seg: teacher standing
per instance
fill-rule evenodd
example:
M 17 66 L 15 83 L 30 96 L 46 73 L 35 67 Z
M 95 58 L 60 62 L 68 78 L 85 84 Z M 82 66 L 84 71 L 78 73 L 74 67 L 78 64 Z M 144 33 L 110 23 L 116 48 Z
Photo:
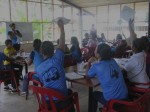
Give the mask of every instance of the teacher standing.
M 11 29 L 11 31 L 8 31 L 8 36 L 12 41 L 13 46 L 16 51 L 19 51 L 20 49 L 20 40 L 22 37 L 22 33 L 21 35 L 20 31 L 16 30 L 16 26 L 15 23 L 10 24 L 9 26 Z

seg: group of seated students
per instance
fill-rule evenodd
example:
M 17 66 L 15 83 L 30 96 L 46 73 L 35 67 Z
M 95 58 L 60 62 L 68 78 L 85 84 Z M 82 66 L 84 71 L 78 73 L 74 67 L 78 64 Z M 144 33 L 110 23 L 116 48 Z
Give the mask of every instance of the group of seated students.
M 110 100 L 113 99 L 123 100 L 128 98 L 128 90 L 126 85 L 125 78 L 132 82 L 141 83 L 147 83 L 150 81 L 148 76 L 150 64 L 150 50 L 149 43 L 145 37 L 141 38 L 134 38 L 132 42 L 132 46 L 133 54 L 125 64 L 122 70 L 127 72 L 126 77 L 123 74 L 121 69 L 113 58 L 112 55 L 112 48 L 105 43 L 101 43 L 97 45 L 94 53 L 96 57 L 91 57 L 88 62 L 86 68 L 87 78 L 92 78 L 97 76 L 102 88 L 103 92 L 97 91 L 93 93 L 93 104 L 92 102 L 93 112 L 97 112 L 97 106 L 98 102 L 104 105 Z M 53 43 L 49 41 L 42 42 L 38 39 L 34 40 L 33 44 L 34 50 L 31 52 L 29 61 L 28 62 L 29 65 L 34 64 L 34 71 L 37 73 L 32 76 L 32 78 L 42 83 L 44 88 L 51 88 L 56 90 L 66 96 L 68 95 L 68 89 L 67 89 L 65 73 L 64 68 L 64 62 L 65 52 L 71 52 L 72 56 L 78 64 L 82 62 L 82 54 L 79 45 L 79 43 L 76 37 L 71 37 L 71 43 L 72 45 L 70 51 L 68 49 L 65 44 L 65 34 L 63 21 L 59 20 L 57 24 L 58 24 L 61 33 L 58 42 L 58 46 L 55 52 Z M 6 49 L 4 50 L 4 54 L 0 52 L 0 64 L 2 65 L 3 60 L 11 60 L 10 58 L 17 52 L 12 48 L 12 43 L 10 40 L 6 40 Z M 123 52 L 129 48 L 127 42 L 122 39 L 116 48 L 116 52 L 122 51 Z M 22 91 L 22 95 L 26 93 L 28 75 L 24 76 Z M 91 39 L 88 44 L 90 47 L 94 45 L 95 35 L 91 43 Z M 8 61 L 5 61 L 4 65 L 8 70 L 10 64 Z M 150 87 L 145 85 L 143 86 L 136 86 L 143 88 L 149 88 Z M 0 66 L 0 69 L 3 69 L 3 66 Z M 50 107 L 49 103 L 46 104 Z M 145 71 L 147 66 L 147 72 Z M 53 100 L 58 100 L 57 98 Z M 146 62 L 148 62 L 147 64 L 146 66 Z M 7 83 L 5 86 L 7 87 Z M 123 56 L 118 56 L 121 57 Z
M 17 84 L 19 85 L 19 80 L 22 76 L 22 72 L 23 68 L 22 65 L 17 64 L 13 63 L 12 64 L 13 56 L 17 54 L 17 52 L 13 47 L 12 42 L 11 40 L 7 39 L 5 42 L 6 48 L 5 48 L 3 53 L 1 53 L 0 63 L 1 65 L 0 70 L 12 70 L 14 71 L 16 75 L 15 74 Z M 11 90 L 11 92 L 17 92 L 15 83 L 12 81 L 5 81 L 4 86 L 5 84 L 4 90 Z M 2 76 L 1 74 L 0 79 L 4 79 L 8 77 L 8 74 L 6 74 Z M 13 86 L 11 87 L 7 86 L 10 84 Z M 18 51 L 18 52 L 22 52 L 23 51 Z

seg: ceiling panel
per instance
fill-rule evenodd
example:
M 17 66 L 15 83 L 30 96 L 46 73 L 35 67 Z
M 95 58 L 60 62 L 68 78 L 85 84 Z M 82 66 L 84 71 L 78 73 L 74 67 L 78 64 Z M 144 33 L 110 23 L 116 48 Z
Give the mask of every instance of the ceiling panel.
M 144 2 L 149 0 L 68 0 L 68 1 L 73 3 L 79 6 L 83 7 L 87 7 L 98 6 L 103 5 L 118 4 L 126 3 L 139 2 Z

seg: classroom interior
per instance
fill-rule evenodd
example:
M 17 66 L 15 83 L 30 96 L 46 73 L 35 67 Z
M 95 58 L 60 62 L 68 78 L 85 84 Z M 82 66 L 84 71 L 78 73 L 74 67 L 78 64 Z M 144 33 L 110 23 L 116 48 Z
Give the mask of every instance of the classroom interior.
M 21 41 L 21 47 L 26 53 L 30 53 L 33 49 L 33 40 L 38 39 L 42 41 L 52 41 L 57 49 L 57 41 L 60 36 L 60 31 L 57 25 L 53 20 L 59 17 L 63 17 L 70 20 L 70 22 L 64 26 L 65 32 L 65 42 L 70 49 L 71 45 L 71 37 L 76 36 L 79 42 L 80 48 L 82 48 L 82 40 L 84 39 L 85 33 L 89 33 L 92 25 L 93 25 L 97 31 L 97 35 L 99 38 L 103 32 L 106 38 L 109 42 L 113 42 L 116 38 L 117 34 L 120 34 L 124 36 L 123 38 L 127 38 L 131 35 L 129 33 L 128 22 L 123 18 L 122 13 L 123 8 L 127 6 L 133 10 L 133 12 L 127 12 L 130 14 L 134 13 L 134 29 L 139 39 L 142 36 L 146 36 L 150 35 L 150 16 L 149 18 L 150 10 L 150 4 L 148 0 L 0 0 L 0 52 L 3 52 L 5 48 L 5 41 L 7 38 L 7 28 L 6 26 L 7 22 L 16 23 L 29 23 L 32 27 L 32 36 L 29 40 Z M 9 92 L 3 90 L 4 85 L 3 82 L 0 86 L 0 112 L 37 112 L 39 107 L 36 96 L 33 94 L 32 90 L 29 91 L 29 95 L 27 101 L 25 96 L 18 96 L 18 94 L 13 94 Z M 90 87 L 86 87 L 77 83 L 71 83 L 67 80 L 67 86 L 73 90 L 73 91 L 78 92 L 79 98 L 80 112 L 93 112 L 89 108 L 89 97 Z M 98 86 L 94 87 L 93 85 L 94 91 L 101 91 L 101 87 Z M 34 71 L 34 66 L 28 66 L 28 72 Z M 24 66 L 22 72 L 23 76 L 27 73 Z M 22 81 L 20 79 L 20 84 L 19 89 L 21 90 L 22 85 Z M 103 107 L 100 104 L 99 107 Z M 108 111 L 100 111 L 102 112 L 106 112 Z M 121 112 L 120 110 L 115 112 Z M 97 112 L 100 112 L 98 109 Z

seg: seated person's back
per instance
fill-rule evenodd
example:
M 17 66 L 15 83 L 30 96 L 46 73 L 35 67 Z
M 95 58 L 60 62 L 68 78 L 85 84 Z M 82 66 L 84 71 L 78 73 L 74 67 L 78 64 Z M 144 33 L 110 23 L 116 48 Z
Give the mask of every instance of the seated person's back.
M 43 83 L 44 87 L 54 89 L 58 91 L 64 95 L 66 96 L 67 95 L 67 91 L 66 80 L 64 68 L 63 66 L 64 62 L 64 52 L 63 52 L 65 48 L 65 43 L 64 27 L 62 22 L 60 21 L 59 20 L 58 25 L 59 26 L 61 33 L 60 40 L 58 48 L 54 55 L 54 46 L 52 42 L 48 41 L 43 42 L 41 49 L 42 49 L 42 53 L 44 58 L 44 61 L 38 66 L 37 73 L 41 82 Z
M 32 51 L 29 58 L 30 58 L 28 62 L 28 65 L 31 65 L 33 62 L 34 66 L 34 71 L 36 72 L 37 71 L 37 67 L 43 62 L 43 57 L 41 51 L 40 53 L 41 44 L 41 40 L 37 39 L 35 39 L 33 43 L 34 50 Z
M 119 67 L 113 58 L 112 60 L 111 57 L 111 48 L 106 44 L 100 44 L 96 49 L 95 53 L 96 57 L 100 59 L 100 61 L 96 63 L 91 66 L 88 72 L 88 76 L 91 78 L 95 76 L 97 76 L 98 79 L 101 85 L 103 92 L 103 97 L 104 97 L 103 101 L 100 101 L 100 103 L 105 104 L 110 100 L 113 99 L 126 99 L 128 95 L 128 91 L 124 81 L 122 73 Z M 88 64 L 89 66 L 89 63 L 93 63 L 89 60 Z M 101 99 L 97 99 L 98 101 Z M 95 59 L 90 59 L 93 60 Z M 95 112 L 94 110 L 93 112 Z
M 82 54 L 80 49 L 79 44 L 77 37 L 72 37 L 71 39 L 71 43 L 72 45 L 70 49 L 70 51 L 72 55 L 72 56 L 76 61 L 78 63 L 82 62 Z
M 142 39 L 137 39 L 133 41 L 133 49 L 132 47 L 134 54 L 133 55 L 125 65 L 124 69 L 127 71 L 127 75 L 128 79 L 132 82 L 143 83 L 148 83 L 149 81 L 148 74 L 147 76 L 146 69 L 146 55 L 143 50 L 142 44 L 143 44 L 141 40 Z M 139 86 L 137 87 L 147 88 L 150 86 Z

